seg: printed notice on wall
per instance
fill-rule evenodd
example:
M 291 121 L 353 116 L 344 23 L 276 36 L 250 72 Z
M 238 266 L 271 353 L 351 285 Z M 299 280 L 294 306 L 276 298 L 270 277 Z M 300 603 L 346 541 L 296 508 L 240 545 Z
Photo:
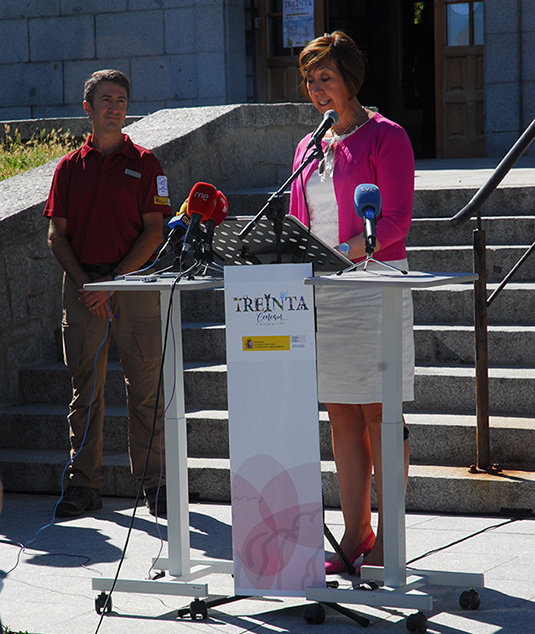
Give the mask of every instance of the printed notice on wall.
M 314 0 L 283 0 L 283 38 L 284 46 L 288 48 L 304 46 L 314 39 Z

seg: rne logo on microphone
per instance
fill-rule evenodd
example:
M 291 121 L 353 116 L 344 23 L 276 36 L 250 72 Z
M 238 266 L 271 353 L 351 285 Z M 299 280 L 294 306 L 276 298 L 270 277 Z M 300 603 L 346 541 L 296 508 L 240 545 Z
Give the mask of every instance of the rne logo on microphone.
M 208 200 L 209 196 L 209 194 L 196 191 L 194 194 L 194 197 L 199 197 L 203 199 L 204 201 Z

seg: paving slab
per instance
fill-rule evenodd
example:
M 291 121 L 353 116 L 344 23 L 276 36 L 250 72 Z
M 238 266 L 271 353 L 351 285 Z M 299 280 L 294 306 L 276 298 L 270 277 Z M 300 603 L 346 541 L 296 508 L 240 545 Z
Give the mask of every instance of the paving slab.
M 95 609 L 96 591 L 92 591 L 92 578 L 115 578 L 132 520 L 134 503 L 132 499 L 105 497 L 103 509 L 80 518 L 53 520 L 54 496 L 7 493 L 0 521 L 0 568 L 4 580 L 0 595 L 0 614 L 5 628 L 30 634 L 129 634 L 142 631 L 146 634 L 240 634 L 244 632 L 294 634 L 349 634 L 361 629 L 359 625 L 328 608 L 325 623 L 320 626 L 307 624 L 303 618 L 304 599 L 263 597 L 245 600 L 211 609 L 207 621 L 178 618 L 177 610 L 188 606 L 191 599 L 165 595 L 115 592 L 112 611 L 101 619 Z M 433 609 L 427 612 L 429 634 L 514 634 L 533 631 L 535 600 L 535 581 L 531 573 L 535 564 L 535 520 L 504 517 L 410 513 L 406 515 L 408 561 L 419 558 L 413 565 L 419 568 L 484 573 L 486 577 L 479 610 L 463 611 L 459 605 L 459 594 L 467 588 L 428 586 L 421 589 L 433 596 Z M 152 578 L 157 571 L 152 565 L 153 558 L 167 553 L 167 524 L 165 519 L 156 522 L 141 505 L 137 510 L 119 578 L 140 580 Z M 190 537 L 192 557 L 231 559 L 231 510 L 228 504 L 190 504 Z M 414 610 L 350 605 L 369 618 L 371 631 L 377 634 L 399 634 L 406 631 L 406 616 Z M 198 581 L 208 584 L 210 598 L 233 595 L 233 581 L 230 575 L 217 574 Z M 343 533 L 343 519 L 340 510 L 327 509 L 324 518 L 337 538 Z M 351 588 L 359 583 L 359 578 L 339 575 L 340 587 Z
M 434 189 L 479 188 L 488 180 L 502 159 L 490 157 L 483 158 L 451 159 L 424 159 L 415 161 L 415 170 L 416 174 L 415 183 L 416 189 Z M 535 156 L 523 156 L 515 164 L 501 182 L 500 187 L 532 187 L 534 182 L 533 178 L 535 171 Z

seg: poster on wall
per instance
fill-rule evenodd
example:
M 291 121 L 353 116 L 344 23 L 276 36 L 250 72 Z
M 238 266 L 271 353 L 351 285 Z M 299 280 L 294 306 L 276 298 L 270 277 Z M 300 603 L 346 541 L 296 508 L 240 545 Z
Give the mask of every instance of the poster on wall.
M 305 596 L 307 587 L 325 587 L 322 496 L 319 437 L 313 290 L 304 284 L 304 278 L 312 276 L 311 264 L 282 264 L 278 265 L 225 267 L 225 298 L 233 551 L 235 591 L 236 595 L 273 596 Z
M 310 41 L 314 39 L 314 0 L 283 0 L 283 38 L 284 46 L 288 48 L 306 46 Z

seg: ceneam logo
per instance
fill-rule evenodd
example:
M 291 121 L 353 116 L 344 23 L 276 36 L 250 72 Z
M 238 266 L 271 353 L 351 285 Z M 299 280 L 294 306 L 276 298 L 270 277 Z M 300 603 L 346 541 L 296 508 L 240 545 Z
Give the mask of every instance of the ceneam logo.
M 285 321 L 283 313 L 295 311 L 308 311 L 309 308 L 304 297 L 296 295 L 289 295 L 287 291 L 279 293 L 278 297 L 267 293 L 254 297 L 245 296 L 233 298 L 236 313 L 257 313 L 257 322 L 281 322 Z

